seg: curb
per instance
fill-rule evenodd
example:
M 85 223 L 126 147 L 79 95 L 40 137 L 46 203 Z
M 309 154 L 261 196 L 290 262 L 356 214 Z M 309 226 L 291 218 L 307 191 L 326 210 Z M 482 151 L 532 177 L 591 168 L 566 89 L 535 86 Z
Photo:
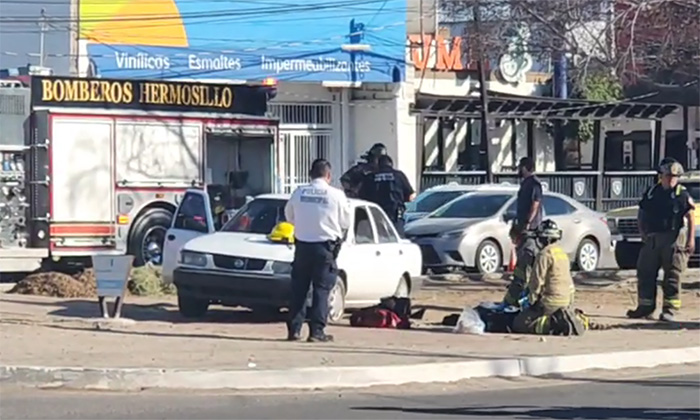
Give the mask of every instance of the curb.
M 541 376 L 551 374 L 560 374 L 592 369 L 613 370 L 631 368 L 649 368 L 657 366 L 700 362 L 700 346 L 687 348 L 633 351 L 565 356 L 537 357 L 388 366 L 346 367 L 321 367 L 280 370 L 212 370 L 113 368 L 74 368 L 27 366 L 0 366 L 0 382 L 30 387 L 122 391 L 134 391 L 146 389 L 243 390 L 361 388 L 379 385 L 399 385 L 409 383 L 444 383 L 476 378 L 497 377 Z

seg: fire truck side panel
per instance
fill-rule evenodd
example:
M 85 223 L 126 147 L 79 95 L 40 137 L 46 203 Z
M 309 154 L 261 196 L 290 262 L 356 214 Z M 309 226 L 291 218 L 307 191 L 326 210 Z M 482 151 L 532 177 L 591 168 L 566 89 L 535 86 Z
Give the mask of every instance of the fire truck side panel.
M 80 118 L 52 116 L 51 166 L 51 185 L 52 207 L 51 216 L 53 224 L 89 224 L 95 227 L 81 229 L 81 232 L 110 230 L 109 226 L 102 228 L 96 227 L 102 224 L 110 225 L 114 220 L 113 191 L 114 180 L 111 168 L 113 159 L 112 137 L 114 129 L 113 119 L 105 118 Z M 64 229 L 72 234 L 72 230 Z
M 202 124 L 196 121 L 188 122 L 173 120 L 134 120 L 118 119 L 116 125 L 116 137 L 115 141 L 116 155 L 116 182 L 119 187 L 147 187 L 164 186 L 187 187 L 202 179 Z

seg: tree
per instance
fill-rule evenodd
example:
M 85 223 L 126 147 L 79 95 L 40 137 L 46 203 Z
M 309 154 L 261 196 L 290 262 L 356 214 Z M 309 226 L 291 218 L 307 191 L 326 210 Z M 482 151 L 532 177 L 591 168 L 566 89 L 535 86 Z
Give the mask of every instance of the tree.
M 590 72 L 598 79 L 606 74 L 626 84 L 644 80 L 660 83 L 676 83 L 698 77 L 700 65 L 700 7 L 697 0 L 444 0 L 441 4 L 441 25 L 451 27 L 453 35 L 464 35 L 481 43 L 490 61 L 496 60 L 511 49 L 515 38 L 527 47 L 525 52 L 542 62 L 550 61 L 560 54 L 567 54 L 569 65 L 569 76 L 578 91 L 585 91 Z M 482 23 L 479 32 L 475 34 L 472 16 L 476 6 L 480 7 Z M 461 28 L 462 34 L 454 33 Z
M 678 85 L 700 77 L 700 3 L 696 0 L 627 0 L 616 4 L 616 13 L 619 17 L 616 27 L 616 49 L 618 56 L 618 73 L 625 84 L 633 84 L 639 82 L 648 82 L 667 85 Z

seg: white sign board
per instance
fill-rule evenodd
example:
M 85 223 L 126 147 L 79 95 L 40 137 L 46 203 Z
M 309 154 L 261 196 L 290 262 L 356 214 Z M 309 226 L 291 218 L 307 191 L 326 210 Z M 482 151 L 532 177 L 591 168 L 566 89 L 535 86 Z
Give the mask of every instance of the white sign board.
M 134 256 L 93 256 L 92 259 L 97 285 L 97 293 L 99 297 L 114 297 L 121 298 L 125 295 L 128 280 L 133 261 Z

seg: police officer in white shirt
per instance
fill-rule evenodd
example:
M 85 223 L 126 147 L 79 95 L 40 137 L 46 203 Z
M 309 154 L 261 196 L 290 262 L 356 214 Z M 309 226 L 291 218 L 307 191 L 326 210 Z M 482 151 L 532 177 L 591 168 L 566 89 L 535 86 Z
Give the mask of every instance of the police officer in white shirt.
M 330 186 L 331 174 L 331 165 L 325 159 L 317 159 L 312 164 L 310 175 L 312 179 L 311 184 L 299 187 L 294 191 L 285 208 L 286 220 L 294 225 L 295 237 L 295 252 L 292 271 L 292 296 L 288 326 L 288 340 L 295 341 L 301 339 L 301 329 L 306 318 L 306 305 L 309 288 L 313 285 L 313 299 L 309 318 L 310 332 L 308 342 L 326 342 L 333 341 L 333 337 L 324 332 L 329 310 L 329 294 L 335 285 L 337 274 L 336 256 L 342 240 L 350 225 L 351 207 L 348 199 L 342 190 Z

